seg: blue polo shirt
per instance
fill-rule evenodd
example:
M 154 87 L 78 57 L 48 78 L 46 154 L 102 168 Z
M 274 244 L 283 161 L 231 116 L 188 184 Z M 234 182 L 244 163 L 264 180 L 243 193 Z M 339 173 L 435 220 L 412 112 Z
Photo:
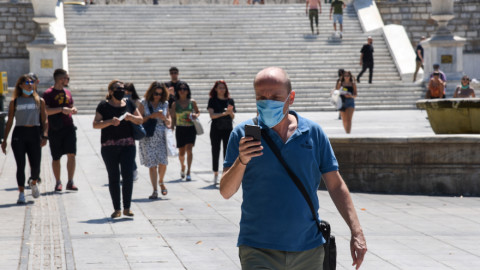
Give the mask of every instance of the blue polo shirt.
M 252 159 L 247 165 L 242 182 L 243 196 L 241 211 L 240 231 L 237 246 L 241 245 L 286 251 L 303 251 L 318 247 L 323 244 L 324 240 L 311 213 L 310 209 L 304 198 L 275 155 L 269 148 L 267 143 L 262 138 L 263 155 Z M 275 131 L 268 129 L 268 134 L 280 150 L 282 156 L 303 183 L 308 192 L 318 213 L 318 204 L 317 190 L 323 173 L 338 170 L 338 164 L 328 139 L 319 125 L 300 116 L 294 111 L 289 112 L 298 118 L 298 126 L 294 133 L 285 144 Z M 236 126 L 230 135 L 224 167 L 231 167 L 238 156 L 239 141 L 244 135 L 244 125 L 253 125 L 253 120 L 251 119 Z M 267 128 L 260 121 L 261 128 Z

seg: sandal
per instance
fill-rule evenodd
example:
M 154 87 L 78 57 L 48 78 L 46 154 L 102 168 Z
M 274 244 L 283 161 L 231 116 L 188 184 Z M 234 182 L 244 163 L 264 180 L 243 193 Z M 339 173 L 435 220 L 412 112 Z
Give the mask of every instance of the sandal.
M 151 196 L 149 196 L 149 199 L 153 200 L 158 199 L 158 193 L 155 189 L 155 192 L 154 190 Z
M 165 196 L 168 194 L 168 191 L 165 187 L 164 183 L 162 182 L 163 183 L 159 183 L 159 184 L 161 188 L 161 193 L 164 197 Z

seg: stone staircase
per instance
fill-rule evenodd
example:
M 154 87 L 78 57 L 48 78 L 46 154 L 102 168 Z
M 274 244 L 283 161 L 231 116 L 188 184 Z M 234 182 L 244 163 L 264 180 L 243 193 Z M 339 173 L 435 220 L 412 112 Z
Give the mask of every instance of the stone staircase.
M 257 6 L 201 5 L 173 6 L 133 5 L 121 5 L 65 6 L 65 25 L 67 32 L 70 84 L 76 103 L 82 113 L 93 114 L 98 103 L 105 96 L 107 85 L 114 78 L 133 83 L 141 96 L 153 80 L 169 81 L 168 71 L 171 65 L 180 68 L 180 78 L 190 84 L 193 98 L 197 100 L 202 111 L 206 111 L 208 93 L 216 80 L 225 80 L 236 103 L 238 112 L 251 112 L 256 110 L 253 89 L 253 78 L 258 71 L 267 66 L 279 66 L 285 68 L 291 77 L 296 96 L 293 108 L 300 111 L 334 110 L 328 100 L 330 91 L 335 85 L 337 69 L 342 68 L 352 71 L 355 76 L 360 71 L 359 60 L 359 51 L 367 36 L 362 31 L 353 7 L 347 7 L 344 17 L 344 38 L 340 41 L 331 40 L 333 28 L 328 16 L 330 5 L 323 4 L 323 11 L 319 18 L 320 35 L 311 35 L 304 4 L 285 4 Z M 374 34 L 375 62 L 373 84 L 366 83 L 369 74 L 364 75 L 358 87 L 357 109 L 415 109 L 415 101 L 421 97 L 423 91 L 420 85 L 402 82 L 381 34 Z

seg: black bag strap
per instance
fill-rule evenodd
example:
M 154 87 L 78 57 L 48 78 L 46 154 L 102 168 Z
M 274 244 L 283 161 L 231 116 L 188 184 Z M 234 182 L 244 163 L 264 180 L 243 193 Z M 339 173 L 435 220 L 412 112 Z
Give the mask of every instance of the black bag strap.
M 273 141 L 268 134 L 266 129 L 262 127 L 261 132 L 262 138 L 266 141 L 268 145 L 277 158 L 286 170 L 290 177 L 297 187 L 302 194 L 310 209 L 313 217 L 321 233 L 322 229 L 319 221 L 312 201 L 304 185 L 296 175 L 290 168 L 281 155 L 279 150 Z M 254 118 L 253 120 L 256 125 L 258 125 L 258 118 Z

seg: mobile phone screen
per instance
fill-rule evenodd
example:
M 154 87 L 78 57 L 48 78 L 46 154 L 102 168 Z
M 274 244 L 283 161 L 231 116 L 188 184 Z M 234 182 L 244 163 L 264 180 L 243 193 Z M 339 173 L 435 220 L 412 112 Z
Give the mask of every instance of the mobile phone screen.
M 245 137 L 253 137 L 255 141 L 261 141 L 261 131 L 259 126 L 255 125 L 245 125 Z

